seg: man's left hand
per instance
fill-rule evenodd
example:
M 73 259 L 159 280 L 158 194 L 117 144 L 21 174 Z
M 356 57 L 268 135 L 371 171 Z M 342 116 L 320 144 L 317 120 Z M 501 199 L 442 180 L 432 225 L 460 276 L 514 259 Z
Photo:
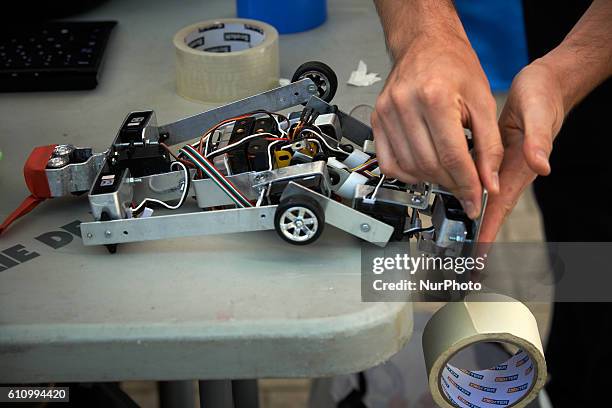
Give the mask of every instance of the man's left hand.
M 540 61 L 535 61 L 520 72 L 513 81 L 508 98 L 499 120 L 499 125 L 503 142 L 505 147 L 503 160 L 500 169 L 500 193 L 489 197 L 480 237 L 480 242 L 493 242 L 506 217 L 513 209 L 525 188 L 533 182 L 537 175 L 547 176 L 551 170 L 548 158 L 552 150 L 553 141 L 561 127 L 565 113 L 561 83 L 552 69 Z

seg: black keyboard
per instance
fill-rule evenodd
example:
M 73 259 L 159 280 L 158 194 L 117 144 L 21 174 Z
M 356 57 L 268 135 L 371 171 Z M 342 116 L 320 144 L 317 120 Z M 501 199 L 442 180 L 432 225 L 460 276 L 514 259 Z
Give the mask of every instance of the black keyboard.
M 48 91 L 94 89 L 97 85 L 104 52 L 111 32 L 117 22 L 111 21 L 103 22 L 47 22 L 34 25 L 4 26 L 0 28 L 0 91 L 5 92 L 28 91 Z

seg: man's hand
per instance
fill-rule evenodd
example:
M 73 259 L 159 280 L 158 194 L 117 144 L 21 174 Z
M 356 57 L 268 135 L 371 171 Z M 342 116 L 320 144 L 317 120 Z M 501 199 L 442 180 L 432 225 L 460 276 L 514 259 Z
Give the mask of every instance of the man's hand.
M 460 200 L 468 216 L 475 218 L 480 214 L 483 186 L 495 195 L 499 190 L 498 170 L 503 156 L 503 148 L 497 124 L 496 107 L 488 82 L 451 3 L 447 0 L 440 0 L 425 2 L 413 0 L 378 0 L 377 5 L 386 34 L 388 47 L 395 60 L 395 65 L 377 102 L 372 118 L 372 124 L 380 166 L 384 174 L 408 182 L 426 181 L 443 185 Z M 464 127 L 472 130 L 476 155 L 476 164 L 469 154 Z
M 506 104 L 499 119 L 499 124 L 505 148 L 505 154 L 500 171 L 501 193 L 490 196 L 480 236 L 481 242 L 493 242 L 504 220 L 514 207 L 523 191 L 538 175 L 547 176 L 551 170 L 548 159 L 552 149 L 553 141 L 560 129 L 565 115 L 562 91 L 562 85 L 551 68 L 537 61 L 522 70 L 513 81 Z
M 573 29 L 559 46 L 521 71 L 513 81 L 506 104 L 500 117 L 499 124 L 505 147 L 505 154 L 500 171 L 501 194 L 491 196 L 488 203 L 480 235 L 480 242 L 493 242 L 505 218 L 514 207 L 524 189 L 539 175 L 544 176 L 549 174 L 551 170 L 548 159 L 552 149 L 553 141 L 560 129 L 566 113 L 599 84 L 612 75 L 612 0 L 595 0 Z

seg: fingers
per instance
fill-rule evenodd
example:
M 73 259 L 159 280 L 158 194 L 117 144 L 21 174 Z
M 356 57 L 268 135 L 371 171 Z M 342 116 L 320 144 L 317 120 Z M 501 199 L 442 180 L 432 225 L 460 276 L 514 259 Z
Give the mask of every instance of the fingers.
M 467 215 L 472 219 L 481 215 L 483 184 L 494 194 L 499 191 L 499 168 L 503 153 L 503 148 L 496 121 L 496 107 L 485 77 L 470 47 L 461 52 L 458 48 L 431 49 L 429 44 L 423 44 L 423 50 L 412 53 L 412 58 L 398 59 L 376 104 L 376 122 L 373 126 L 375 137 L 383 142 L 379 150 L 381 168 L 385 174 L 404 180 L 415 179 L 441 185 L 447 188 L 460 200 Z M 470 154 L 463 127 L 472 123 L 478 152 L 476 164 Z
M 445 169 L 453 180 L 453 184 L 445 187 L 450 188 L 453 193 L 460 201 L 467 215 L 471 218 L 477 218 L 481 212 L 482 187 L 475 164 L 469 153 L 461 118 L 461 111 L 454 106 L 452 98 L 442 97 L 438 100 L 431 100 L 425 109 L 425 117 L 432 140 L 435 146 L 441 167 Z
M 506 122 L 511 123 L 517 128 L 522 130 L 524 139 L 523 146 L 523 152 L 527 164 L 535 172 L 540 175 L 548 175 L 551 171 L 549 157 L 553 147 L 553 141 L 562 125 L 565 114 L 562 87 L 556 75 L 551 72 L 551 68 L 542 63 L 534 62 L 522 70 L 514 79 L 509 94 L 502 116 Z
M 376 144 L 376 151 L 379 164 L 382 173 L 390 177 L 399 179 L 407 183 L 415 183 L 419 181 L 413 176 L 401 170 L 389 142 L 388 137 L 383 128 L 376 112 L 372 112 L 371 123 Z
M 504 150 L 498 125 L 497 120 L 495 99 L 490 95 L 484 95 L 478 99 L 478 106 L 471 110 L 470 115 L 471 127 L 474 143 L 474 148 L 476 155 L 476 165 L 478 169 L 478 173 L 483 184 L 491 194 L 498 194 L 500 185 L 499 178 L 499 170 L 503 158 Z
M 562 94 L 557 78 L 551 74 L 549 68 L 533 62 L 521 71 L 515 78 L 512 84 L 507 101 L 500 116 L 499 125 L 506 147 L 500 170 L 500 184 L 502 188 L 499 194 L 490 197 L 480 234 L 480 241 L 492 242 L 505 219 L 514 207 L 524 189 L 539 175 L 548 175 L 551 170 L 548 158 L 552 150 L 554 138 L 562 125 L 564 116 L 564 108 Z
M 523 151 L 527 163 L 532 170 L 540 175 L 548 175 L 551 171 L 549 157 L 552 150 L 553 130 L 554 119 L 551 115 L 551 112 L 540 104 L 530 106 L 526 106 L 523 110 L 523 116 L 522 120 L 524 127 L 524 136 Z
M 495 241 L 497 235 L 507 216 L 511 211 L 514 206 L 513 202 L 503 195 L 493 195 L 489 197 L 486 209 L 480 232 L 479 242 L 489 243 Z
M 440 161 L 425 121 L 421 114 L 409 104 L 404 103 L 404 113 L 398 119 L 402 133 L 398 135 L 406 140 L 412 155 L 412 159 L 410 163 L 406 163 L 406 170 L 412 174 L 418 174 L 421 180 L 432 182 L 446 186 L 454 186 L 453 180 L 449 173 L 440 165 Z
M 479 242 L 494 242 L 497 235 L 506 218 L 515 206 L 525 188 L 535 179 L 536 175 L 529 167 L 523 159 L 521 149 L 517 148 L 515 152 L 509 154 L 503 163 L 500 172 L 500 184 L 504 186 L 503 190 L 500 194 L 488 196 L 489 198 L 480 233 Z
M 528 165 L 523 152 L 523 133 L 516 124 L 513 116 L 505 108 L 500 118 L 500 128 L 507 145 L 500 168 L 500 185 L 503 186 L 499 194 L 490 195 L 481 228 L 479 242 L 494 242 L 497 234 L 505 220 L 515 206 L 525 188 L 535 179 L 536 175 Z
M 475 164 L 469 153 L 462 123 L 461 110 L 452 102 L 456 99 L 444 87 L 430 88 L 416 97 L 403 87 L 388 87 L 377 100 L 373 126 L 377 140 L 384 139 L 383 151 L 380 160 L 384 174 L 404 180 L 409 179 L 441 184 L 452 191 L 462 203 L 464 209 L 470 218 L 475 218 L 480 214 L 481 206 L 482 188 Z M 392 163 L 385 163 L 387 157 L 392 158 Z
M 382 129 L 386 134 L 390 149 L 396 160 L 397 164 L 401 170 L 401 172 L 413 175 L 411 163 L 414 163 L 414 155 L 410 147 L 409 142 L 400 124 L 399 118 L 394 107 L 385 108 L 385 114 L 379 116 Z M 386 174 L 392 177 L 392 174 Z

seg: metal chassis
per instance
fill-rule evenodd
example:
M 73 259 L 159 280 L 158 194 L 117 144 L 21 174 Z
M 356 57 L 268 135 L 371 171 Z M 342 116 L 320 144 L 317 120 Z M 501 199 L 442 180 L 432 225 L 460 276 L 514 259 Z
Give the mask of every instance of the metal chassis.
M 148 130 L 148 134 L 164 136 L 167 144 L 171 146 L 197 138 L 215 124 L 226 118 L 238 115 L 264 107 L 273 112 L 280 111 L 309 101 L 310 97 L 316 93 L 316 87 L 311 79 L 306 78 L 282 87 L 277 88 L 225 105 L 161 126 L 151 126 Z M 47 178 L 52 196 L 57 197 L 79 192 L 88 191 L 107 158 L 107 152 L 93 154 L 85 163 L 71 164 L 59 169 L 46 169 Z
M 81 233 L 85 245 L 104 245 L 172 238 L 267 230 L 274 230 L 274 217 L 277 205 L 209 211 L 193 213 L 175 214 L 142 218 L 122 219 L 81 223 Z M 290 182 L 280 199 L 284 199 L 296 195 L 305 195 L 314 199 L 320 204 L 325 213 L 326 222 L 357 237 L 382 246 L 386 245 L 392 234 L 394 228 L 382 222 L 302 186 L 294 182 Z
M 81 223 L 82 238 L 85 245 L 107 245 L 150 240 L 275 229 L 274 218 L 277 205 L 151 216 L 144 218 L 126 218 L 125 203 L 145 197 L 156 196 L 165 201 L 177 199 L 181 196 L 182 171 L 176 171 L 133 179 L 127 174 L 116 192 L 92 197 L 101 202 L 95 206 L 90 192 L 90 203 L 95 218 L 99 219 L 101 209 L 110 206 L 116 209 L 109 220 Z M 162 140 L 172 146 L 195 139 L 217 123 L 227 118 L 264 108 L 276 112 L 304 103 L 321 115 L 335 114 L 329 123 L 345 139 L 361 148 L 373 150 L 372 131 L 370 127 L 315 96 L 316 88 L 310 79 L 303 80 L 256 95 L 162 126 L 152 124 L 146 128 L 147 136 L 142 143 L 157 143 Z M 393 233 L 393 227 L 290 180 L 309 175 L 291 168 L 287 177 L 281 175 L 288 172 L 285 168 L 272 171 L 243 173 L 231 177 L 245 186 L 250 195 L 258 194 L 275 182 L 288 179 L 289 183 L 283 192 L 281 200 L 296 195 L 306 195 L 319 203 L 325 214 L 326 223 L 332 225 L 366 241 L 383 246 L 387 244 Z M 107 152 L 92 155 L 85 163 L 67 165 L 61 169 L 46 169 L 50 189 L 54 197 L 88 190 L 108 156 Z M 400 203 L 425 213 L 429 210 L 429 198 L 431 194 L 451 194 L 436 185 L 415 185 L 415 192 L 403 192 L 381 189 L 377 200 Z M 435 243 L 434 236 L 419 237 L 419 246 L 430 252 L 448 249 L 452 252 L 462 246 L 461 236 Z M 194 180 L 195 196 L 200 207 L 206 207 L 231 204 L 219 198 L 208 201 L 200 196 L 210 193 L 209 188 L 214 186 L 204 180 Z M 324 171 L 311 169 L 310 174 L 324 175 L 324 193 L 328 195 L 331 188 L 326 166 Z M 362 197 L 374 188 L 362 185 L 357 188 L 355 197 Z M 446 223 L 444 229 L 453 232 L 453 225 Z M 482 213 L 475 226 L 478 233 Z M 483 194 L 483 211 L 488 195 Z
M 277 205 L 250 208 L 215 210 L 204 212 L 160 215 L 144 218 L 124 218 L 122 214 L 116 214 L 116 219 L 81 223 L 81 231 L 84 245 L 105 245 L 180 237 L 267 230 L 274 229 L 274 213 Z M 371 130 L 365 125 L 314 96 L 316 88 L 310 78 L 299 81 L 165 125 L 158 127 L 152 132 L 164 137 L 169 145 L 174 145 L 194 139 L 221 120 L 265 107 L 268 111 L 280 111 L 306 102 L 321 114 L 336 113 L 341 124 L 332 124 L 336 129 L 342 125 L 350 127 L 352 137 L 348 138 L 351 142 L 364 144 L 360 141 L 371 139 Z M 325 212 L 326 222 L 367 241 L 385 246 L 394 230 L 388 225 L 356 210 L 290 181 L 282 195 L 281 199 L 297 194 L 309 196 L 319 203 Z M 151 190 L 151 184 L 159 184 L 168 187 L 164 192 L 164 199 L 178 198 L 181 191 L 171 186 L 179 179 L 179 171 L 135 179 L 127 176 L 120 191 L 128 191 L 131 195 L 146 196 Z M 280 173 L 272 171 L 235 175 L 251 185 L 253 191 L 259 191 L 271 183 L 281 181 L 287 169 L 281 169 Z M 57 181 L 66 180 L 65 169 L 53 170 Z M 203 191 L 205 183 L 195 180 L 196 198 L 201 205 L 198 190 Z M 94 168 L 98 170 L 103 166 L 102 154 L 97 154 Z M 331 188 L 327 175 L 324 182 L 326 193 Z M 71 193 L 64 188 L 63 193 Z M 296 177 L 290 174 L 289 179 Z
M 266 190 L 271 185 L 279 182 L 296 179 L 301 179 L 313 176 L 319 176 L 323 178 L 322 187 L 327 196 L 331 191 L 331 184 L 325 163 L 321 161 L 316 162 L 305 163 L 272 170 L 268 170 L 257 172 L 246 172 L 227 177 L 250 199 L 257 199 L 262 190 Z M 195 192 L 199 208 L 206 208 L 234 204 L 210 179 L 200 179 L 192 181 Z
M 168 145 L 174 145 L 191 140 L 201 135 L 217 123 L 223 120 L 265 107 L 268 111 L 277 112 L 307 102 L 317 91 L 316 86 L 311 79 L 306 78 L 282 87 L 277 88 L 213 109 L 158 127 L 159 133 L 168 135 Z

